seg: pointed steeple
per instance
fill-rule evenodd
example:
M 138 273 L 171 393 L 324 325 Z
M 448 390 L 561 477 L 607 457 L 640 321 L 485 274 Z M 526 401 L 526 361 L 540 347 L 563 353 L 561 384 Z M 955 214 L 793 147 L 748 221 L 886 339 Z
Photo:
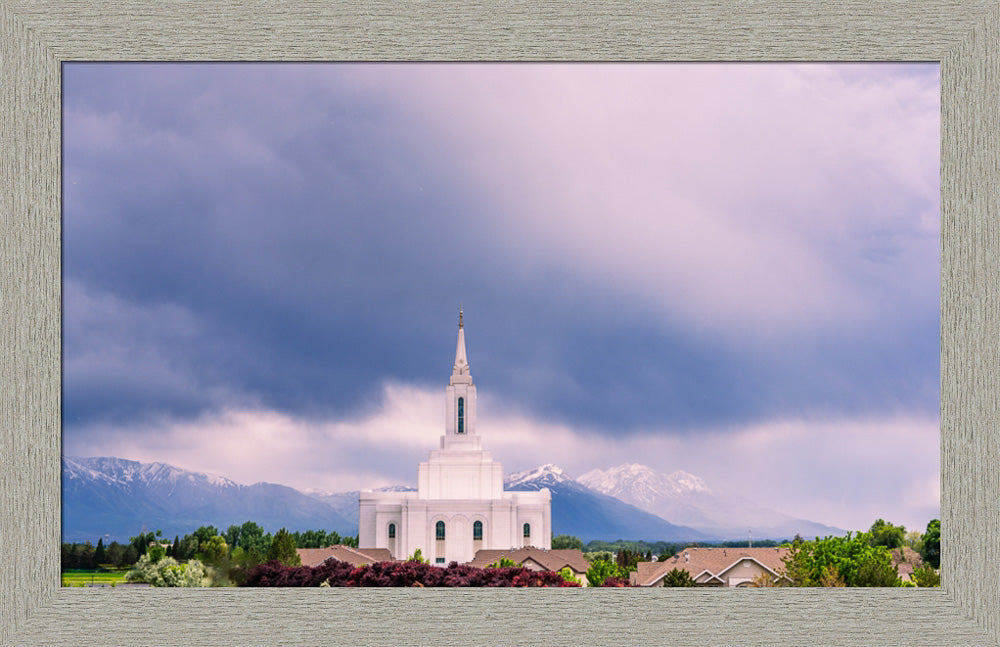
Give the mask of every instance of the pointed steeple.
M 459 321 L 459 327 L 455 361 L 453 368 L 453 376 L 464 375 L 469 375 L 469 369 L 466 352 L 463 318 L 464 313 L 460 306 Z

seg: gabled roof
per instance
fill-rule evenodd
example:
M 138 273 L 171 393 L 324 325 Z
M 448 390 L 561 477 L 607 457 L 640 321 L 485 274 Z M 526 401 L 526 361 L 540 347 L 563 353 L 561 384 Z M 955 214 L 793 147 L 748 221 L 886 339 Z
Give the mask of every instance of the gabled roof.
M 551 571 L 558 571 L 567 566 L 579 573 L 585 573 L 590 567 L 582 552 L 576 549 L 566 549 L 548 550 L 532 547 L 526 547 L 517 549 L 501 550 L 486 549 L 477 551 L 473 560 L 468 563 L 469 565 L 482 568 L 506 558 L 518 564 L 522 564 L 529 559 L 535 562 L 545 569 Z
M 789 549 L 785 547 L 734 548 L 714 547 L 690 547 L 680 551 L 672 557 L 660 562 L 641 562 L 637 563 L 636 582 L 641 586 L 650 586 L 655 584 L 674 568 L 687 571 L 694 579 L 707 572 L 716 579 L 724 581 L 723 575 L 736 565 L 746 559 L 750 559 L 768 571 L 777 575 L 783 573 L 784 565 L 782 558 L 787 556 Z
M 324 548 L 305 548 L 296 550 L 300 558 L 302 565 L 315 567 L 332 558 L 349 563 L 354 566 L 392 560 L 390 550 L 383 548 L 364 548 L 358 549 L 344 545 L 334 545 Z

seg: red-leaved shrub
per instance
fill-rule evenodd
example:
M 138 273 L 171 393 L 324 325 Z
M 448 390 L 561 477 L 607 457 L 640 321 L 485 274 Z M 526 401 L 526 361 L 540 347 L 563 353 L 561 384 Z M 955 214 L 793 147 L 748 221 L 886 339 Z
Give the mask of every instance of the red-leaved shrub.
M 317 567 L 300 566 L 288 568 L 276 560 L 260 565 L 250 571 L 243 586 L 274 587 L 318 586 L 326 582 L 332 587 L 550 587 L 580 586 L 576 583 L 566 582 L 558 573 L 546 571 L 535 571 L 522 567 L 498 568 L 478 568 L 453 562 L 442 568 L 414 561 L 394 562 L 379 562 L 358 567 L 331 558 Z

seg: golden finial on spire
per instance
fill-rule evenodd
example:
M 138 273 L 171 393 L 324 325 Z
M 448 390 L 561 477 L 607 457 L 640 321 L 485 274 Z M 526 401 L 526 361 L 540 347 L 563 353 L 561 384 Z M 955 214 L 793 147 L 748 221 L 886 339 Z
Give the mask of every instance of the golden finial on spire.
M 461 301 L 460 303 L 459 324 L 459 329 L 463 328 L 463 311 Z

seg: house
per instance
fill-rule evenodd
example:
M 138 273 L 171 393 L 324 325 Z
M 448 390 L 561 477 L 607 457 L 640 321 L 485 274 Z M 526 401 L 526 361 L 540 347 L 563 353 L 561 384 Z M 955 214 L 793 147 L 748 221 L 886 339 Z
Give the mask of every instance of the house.
M 580 550 L 576 549 L 558 549 L 554 550 L 531 547 L 526 547 L 512 550 L 497 550 L 485 549 L 477 551 L 475 558 L 467 564 L 479 568 L 484 568 L 505 558 L 510 560 L 519 565 L 534 571 L 551 571 L 556 572 L 568 567 L 575 578 L 580 581 L 581 586 L 588 586 L 586 573 L 590 565 Z
M 444 433 L 440 438 L 439 449 L 430 450 L 428 460 L 418 465 L 418 490 L 414 492 L 384 492 L 362 491 L 359 495 L 359 540 L 362 545 L 387 549 L 395 559 L 402 559 L 418 550 L 433 564 L 441 566 L 451 562 L 469 562 L 482 549 L 508 550 L 529 546 L 549 548 L 551 540 L 551 493 L 547 488 L 532 492 L 504 491 L 502 464 L 493 460 L 491 452 L 483 449 L 477 426 L 477 396 L 467 359 L 464 326 L 460 310 L 457 343 L 452 375 L 446 388 Z
M 349 563 L 354 566 L 393 560 L 388 550 L 383 548 L 367 548 L 359 549 L 344 545 L 334 545 L 324 548 L 301 548 L 296 550 L 303 566 L 315 567 L 332 558 Z
M 763 575 L 774 579 L 785 578 L 783 558 L 788 555 L 789 549 L 784 547 L 731 548 L 720 547 L 688 547 L 666 560 L 655 562 L 638 562 L 636 571 L 630 575 L 631 584 L 641 586 L 662 586 L 664 576 L 675 569 L 687 571 L 698 586 L 735 587 L 752 585 L 753 580 Z

